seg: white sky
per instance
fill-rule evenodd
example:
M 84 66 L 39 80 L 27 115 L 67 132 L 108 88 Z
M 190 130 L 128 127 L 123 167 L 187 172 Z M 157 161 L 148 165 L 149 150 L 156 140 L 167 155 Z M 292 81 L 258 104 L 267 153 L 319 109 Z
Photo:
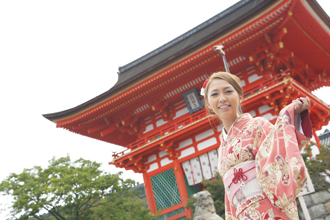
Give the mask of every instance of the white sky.
M 146 54 L 212 17 L 238 1 L 212 0 L 200 1 L 196 0 L 140 1 L 111 1 L 59 0 L 55 1 L 39 0 L 33 0 L 27 1 L 20 0 L 16 1 L 0 1 L 0 70 L 1 76 L 0 89 L 1 99 L 0 178 L 0 182 L 12 172 L 19 173 L 25 168 L 30 168 L 36 165 L 47 166 L 50 159 L 54 156 L 58 158 L 70 154 L 72 161 L 81 157 L 102 163 L 102 169 L 108 172 L 117 173 L 120 169 L 108 165 L 113 151 L 120 149 L 120 147 L 72 133 L 65 130 L 56 128 L 55 124 L 42 117 L 42 114 L 58 112 L 74 107 L 95 97 L 111 88 L 116 83 L 118 68 Z M 318 90 L 316 95 L 329 104 L 330 100 L 330 88 Z M 131 178 L 143 183 L 142 175 L 131 172 L 124 172 L 124 178 Z M 330 2 L 326 0 L 318 0 L 323 8 L 330 14 Z

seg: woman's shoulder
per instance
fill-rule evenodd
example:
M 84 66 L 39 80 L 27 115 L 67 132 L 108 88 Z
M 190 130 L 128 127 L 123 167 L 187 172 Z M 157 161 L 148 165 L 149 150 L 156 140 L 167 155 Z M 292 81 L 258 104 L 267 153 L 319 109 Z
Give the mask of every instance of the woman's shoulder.
M 253 117 L 248 113 L 243 113 L 245 114 L 241 115 L 239 121 L 238 119 L 238 124 L 239 122 L 240 126 L 244 126 L 244 128 L 250 128 L 251 126 L 254 127 L 257 125 L 255 124 L 260 124 L 260 125 L 266 122 L 263 121 L 265 120 L 267 120 L 261 117 Z
M 267 122 L 265 121 L 269 122 L 267 119 L 261 116 L 256 116 L 258 117 L 254 117 L 253 120 L 256 121 Z
M 255 124 L 259 124 L 263 125 L 267 124 L 271 124 L 271 122 L 269 122 L 266 118 L 259 116 L 258 117 L 254 117 L 252 120 L 254 125 Z
M 265 125 L 272 125 L 266 118 L 258 116 L 259 117 L 253 117 L 248 113 L 243 113 L 245 114 L 241 115 L 238 121 L 239 125 L 244 129 L 252 129 L 250 128 L 256 129 L 264 126 Z
M 267 128 L 269 129 L 273 128 L 274 125 L 268 120 L 266 118 L 262 117 L 258 116 L 260 117 L 256 117 L 254 118 L 255 122 L 254 124 L 259 125 L 255 127 L 263 128 Z
M 250 113 L 244 113 L 240 115 L 238 121 L 242 120 L 243 122 L 243 120 L 250 121 L 269 121 L 265 118 L 260 116 L 254 117 L 252 117 Z

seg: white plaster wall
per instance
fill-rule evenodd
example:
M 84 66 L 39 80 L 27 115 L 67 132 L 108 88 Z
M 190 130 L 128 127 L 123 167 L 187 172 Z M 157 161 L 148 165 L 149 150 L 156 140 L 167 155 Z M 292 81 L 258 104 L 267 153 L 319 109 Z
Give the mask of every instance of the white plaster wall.
M 206 131 L 199 134 L 195 136 L 195 140 L 198 141 L 199 141 L 210 136 L 214 134 L 214 130 L 212 129 L 210 129 Z
M 147 160 L 146 164 L 156 160 L 157 158 L 158 157 L 154 154 L 148 157 L 148 162 Z
M 211 146 L 217 143 L 217 141 L 215 137 L 211 138 L 198 144 L 197 147 L 198 150 L 202 150 Z
M 249 83 L 251 83 L 259 79 L 263 78 L 263 76 L 259 76 L 256 74 L 254 74 L 249 77 L 248 78 Z
M 173 161 L 168 158 L 165 158 L 160 161 L 162 167 L 163 166 L 164 166 L 173 162 Z
M 159 168 L 157 161 L 156 163 L 151 164 L 148 170 L 147 169 L 147 173 L 148 173 L 155 170 Z
M 179 143 L 179 147 L 176 149 L 178 150 L 188 146 L 192 144 L 193 144 L 193 142 L 191 138 L 188 139 L 183 141 Z
M 142 133 L 146 133 L 154 129 L 154 128 L 153 124 L 148 124 L 150 125 L 146 126 L 146 130 Z
M 264 105 L 260 107 L 259 106 L 258 110 L 260 114 L 261 114 L 271 109 L 273 109 L 273 107 L 271 107 L 268 105 Z
M 256 112 L 253 110 L 248 113 L 253 117 L 257 116 L 256 115 Z
M 188 148 L 184 150 L 181 151 L 181 155 L 180 155 L 179 159 L 183 158 L 192 154 L 196 152 L 195 151 L 194 147 L 189 147 L 191 148 Z
M 161 119 L 157 121 L 156 122 L 156 126 L 159 127 L 167 123 L 167 122 L 162 119 Z
M 169 154 L 164 150 L 159 152 L 159 156 L 160 158 L 165 156 Z

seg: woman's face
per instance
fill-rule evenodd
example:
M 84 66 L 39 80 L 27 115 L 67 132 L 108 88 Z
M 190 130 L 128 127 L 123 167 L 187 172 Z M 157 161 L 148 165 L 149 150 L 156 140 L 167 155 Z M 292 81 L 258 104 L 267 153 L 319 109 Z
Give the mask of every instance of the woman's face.
M 235 120 L 237 116 L 239 103 L 240 103 L 240 99 L 242 98 L 237 92 L 231 84 L 224 80 L 220 79 L 213 79 L 210 84 L 209 87 L 207 96 L 208 98 L 207 103 L 208 107 L 214 111 L 220 118 L 222 121 L 225 120 Z

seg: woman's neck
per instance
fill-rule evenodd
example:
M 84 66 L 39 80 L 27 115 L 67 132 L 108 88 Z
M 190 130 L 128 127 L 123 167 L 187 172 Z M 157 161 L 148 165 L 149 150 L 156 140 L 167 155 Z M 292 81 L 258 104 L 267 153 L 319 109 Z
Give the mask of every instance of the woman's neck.
M 229 131 L 232 125 L 236 120 L 239 115 L 237 113 L 237 117 L 236 118 L 224 119 L 225 120 L 221 119 L 221 120 L 224 126 L 226 133 L 228 134 Z

